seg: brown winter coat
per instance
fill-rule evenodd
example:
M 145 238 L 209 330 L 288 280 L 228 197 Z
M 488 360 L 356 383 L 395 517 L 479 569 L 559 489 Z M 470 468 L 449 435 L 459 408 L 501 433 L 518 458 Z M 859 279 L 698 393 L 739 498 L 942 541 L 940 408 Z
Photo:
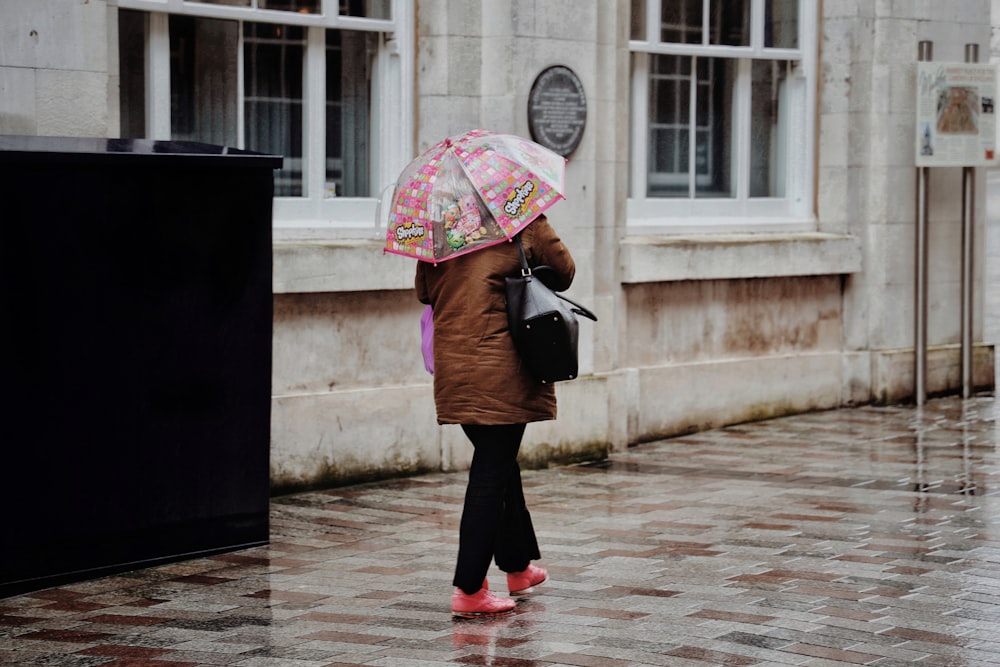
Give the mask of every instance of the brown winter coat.
M 520 275 L 520 261 L 516 243 L 505 242 L 433 265 L 426 262 L 418 262 L 415 283 L 418 300 L 432 305 L 434 314 L 434 395 L 439 423 L 491 425 L 522 423 L 556 418 L 556 398 L 553 386 L 539 384 L 523 369 L 509 333 L 504 294 L 504 277 Z M 560 290 L 568 288 L 575 274 L 575 261 L 543 215 L 522 230 L 522 240 L 530 266 L 548 265 L 555 269 L 560 284 L 552 286 Z

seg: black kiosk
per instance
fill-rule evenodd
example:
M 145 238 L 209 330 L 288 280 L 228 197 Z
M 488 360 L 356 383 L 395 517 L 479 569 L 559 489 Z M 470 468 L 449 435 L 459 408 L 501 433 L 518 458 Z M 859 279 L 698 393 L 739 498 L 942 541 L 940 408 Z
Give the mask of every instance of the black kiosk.
M 0 297 L 2 301 L 2 397 L 0 404 L 0 597 L 135 568 L 267 543 L 268 533 L 272 299 L 271 282 L 271 219 L 274 171 L 281 158 L 203 144 L 133 140 L 0 136 Z

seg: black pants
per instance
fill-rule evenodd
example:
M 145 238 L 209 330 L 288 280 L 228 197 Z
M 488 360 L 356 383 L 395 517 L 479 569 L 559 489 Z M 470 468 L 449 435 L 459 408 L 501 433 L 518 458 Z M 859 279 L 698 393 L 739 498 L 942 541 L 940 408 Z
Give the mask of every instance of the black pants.
M 458 560 L 453 584 L 469 594 L 477 592 L 481 587 L 492 559 L 504 572 L 519 572 L 524 570 L 531 560 L 541 558 L 530 516 L 525 503 L 517 455 L 526 424 L 496 426 L 466 425 L 461 426 L 475 448 L 470 470 L 460 527 Z

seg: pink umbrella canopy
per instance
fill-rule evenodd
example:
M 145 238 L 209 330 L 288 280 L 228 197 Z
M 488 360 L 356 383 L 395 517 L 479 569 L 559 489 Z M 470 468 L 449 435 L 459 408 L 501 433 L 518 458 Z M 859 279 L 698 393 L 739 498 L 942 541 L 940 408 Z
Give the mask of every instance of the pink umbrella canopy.
M 416 158 L 401 172 L 386 210 L 387 233 L 385 251 L 435 263 L 456 257 L 507 240 L 563 197 L 565 158 L 529 140 L 516 136 L 478 129 L 442 141 Z

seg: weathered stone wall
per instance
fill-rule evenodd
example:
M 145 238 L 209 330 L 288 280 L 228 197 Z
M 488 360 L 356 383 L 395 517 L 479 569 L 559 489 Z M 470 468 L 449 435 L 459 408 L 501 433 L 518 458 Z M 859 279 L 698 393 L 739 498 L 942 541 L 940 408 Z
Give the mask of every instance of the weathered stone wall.
M 110 48 L 109 35 L 115 33 L 115 11 L 103 0 L 84 1 L 78 0 L 0 0 L 0 134 L 64 136 L 117 136 L 118 120 L 117 95 L 117 50 Z
M 981 60 L 987 61 L 991 34 L 989 0 L 958 3 L 886 2 L 825 2 L 822 22 L 818 202 L 817 213 L 822 229 L 847 233 L 862 240 L 862 268 L 846 279 L 844 295 L 844 351 L 846 397 L 853 402 L 905 400 L 913 395 L 914 306 L 916 265 L 915 74 L 919 41 L 932 40 L 935 61 L 963 62 L 965 43 L 979 43 Z M 959 355 L 961 288 L 961 169 L 931 169 L 928 239 L 928 391 L 933 393 L 955 389 L 949 378 L 960 377 Z M 977 366 L 977 386 L 992 386 L 992 350 L 977 350 L 983 358 Z M 977 189 L 975 236 L 983 240 L 985 220 L 984 182 L 980 174 Z M 983 290 L 976 290 L 974 340 L 983 340 Z M 984 260 L 983 243 L 975 248 L 976 284 L 982 285 Z

